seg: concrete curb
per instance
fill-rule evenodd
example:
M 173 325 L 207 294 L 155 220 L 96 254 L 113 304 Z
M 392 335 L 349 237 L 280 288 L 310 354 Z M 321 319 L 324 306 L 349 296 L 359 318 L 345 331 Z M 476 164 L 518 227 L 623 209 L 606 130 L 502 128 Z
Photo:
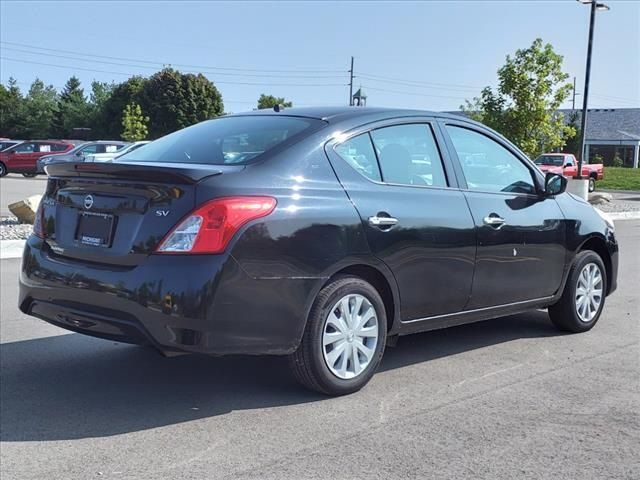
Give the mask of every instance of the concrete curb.
M 0 260 L 16 258 L 21 258 L 26 240 L 0 240 Z
M 630 211 L 626 212 L 605 212 L 613 221 L 619 220 L 627 220 L 640 219 L 640 211 Z

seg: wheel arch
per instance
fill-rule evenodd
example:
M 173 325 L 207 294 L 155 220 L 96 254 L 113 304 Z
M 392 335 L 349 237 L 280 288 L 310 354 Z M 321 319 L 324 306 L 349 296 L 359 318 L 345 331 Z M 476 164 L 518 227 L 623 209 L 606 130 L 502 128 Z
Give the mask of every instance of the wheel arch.
M 373 265 L 363 262 L 355 263 L 341 265 L 330 272 L 326 279 L 313 295 L 306 310 L 306 314 L 305 323 L 319 291 L 332 281 L 339 276 L 350 275 L 355 276 L 364 280 L 371 284 L 379 293 L 385 306 L 385 311 L 387 319 L 387 327 L 388 333 L 395 334 L 400 323 L 400 316 L 399 312 L 400 302 L 399 292 L 392 273 L 386 269 L 384 265 Z
M 611 257 L 605 241 L 603 238 L 596 236 L 591 236 L 581 244 L 576 253 L 583 251 L 592 251 L 600 257 L 604 263 L 607 277 L 607 294 L 610 292 L 612 281 L 613 270 Z

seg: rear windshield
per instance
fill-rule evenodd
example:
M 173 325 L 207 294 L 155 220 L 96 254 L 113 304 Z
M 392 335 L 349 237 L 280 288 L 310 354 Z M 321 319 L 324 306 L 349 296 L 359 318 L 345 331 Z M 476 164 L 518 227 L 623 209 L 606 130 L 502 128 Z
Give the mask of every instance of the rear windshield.
M 560 155 L 543 155 L 536 158 L 535 163 L 538 165 L 563 166 L 564 161 L 564 156 Z
M 278 116 L 239 116 L 237 117 L 223 117 L 194 125 L 170 134 L 118 158 L 118 162 L 157 162 L 215 164 L 244 164 L 279 145 L 295 141 L 305 135 L 307 131 L 322 124 L 323 121 L 305 118 Z

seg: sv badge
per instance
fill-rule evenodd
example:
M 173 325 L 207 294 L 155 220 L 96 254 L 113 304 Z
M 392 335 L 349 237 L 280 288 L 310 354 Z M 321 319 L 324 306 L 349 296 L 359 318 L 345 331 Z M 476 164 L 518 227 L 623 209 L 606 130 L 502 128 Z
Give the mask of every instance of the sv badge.
M 165 217 L 169 215 L 170 211 L 171 210 L 156 210 L 155 213 L 156 216 L 161 217 Z

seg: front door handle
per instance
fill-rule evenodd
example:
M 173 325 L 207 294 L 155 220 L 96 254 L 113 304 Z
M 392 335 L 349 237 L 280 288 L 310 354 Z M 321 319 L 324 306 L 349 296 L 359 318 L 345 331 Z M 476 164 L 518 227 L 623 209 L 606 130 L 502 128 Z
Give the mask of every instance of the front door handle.
M 490 226 L 499 228 L 501 227 L 506 223 L 504 218 L 492 213 L 491 215 L 485 216 L 483 220 L 484 224 Z
M 395 225 L 398 223 L 398 219 L 393 217 L 387 216 L 379 216 L 374 216 L 368 217 L 368 221 L 371 226 L 382 227 L 390 227 Z

